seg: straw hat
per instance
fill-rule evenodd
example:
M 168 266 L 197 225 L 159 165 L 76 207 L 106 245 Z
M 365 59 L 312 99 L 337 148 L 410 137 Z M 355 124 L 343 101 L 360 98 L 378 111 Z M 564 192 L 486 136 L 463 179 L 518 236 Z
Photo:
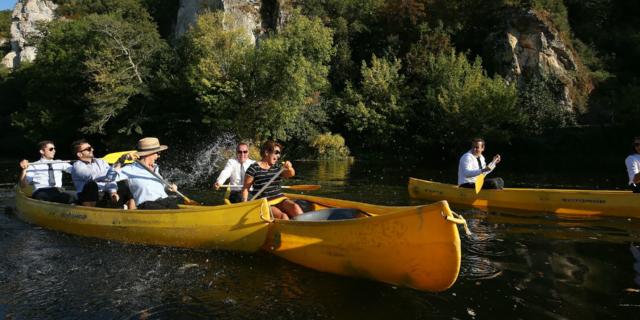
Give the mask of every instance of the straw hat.
M 144 156 L 159 152 L 169 148 L 165 145 L 160 145 L 159 140 L 154 137 L 146 137 L 139 140 L 137 144 L 136 150 L 137 156 Z

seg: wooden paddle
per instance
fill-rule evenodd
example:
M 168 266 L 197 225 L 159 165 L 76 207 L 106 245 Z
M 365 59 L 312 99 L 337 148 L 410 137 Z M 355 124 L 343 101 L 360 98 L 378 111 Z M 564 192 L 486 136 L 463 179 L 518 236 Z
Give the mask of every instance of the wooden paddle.
M 128 151 L 121 151 L 107 154 L 101 158 L 110 164 L 113 164 L 119 160 L 123 155 L 135 152 L 135 150 L 132 150 Z M 127 163 L 131 163 L 134 161 L 132 160 L 128 160 L 124 162 Z
M 475 188 L 476 194 L 478 194 L 482 188 L 485 180 L 485 176 L 495 168 L 497 163 L 500 159 L 498 154 L 498 160 L 494 159 L 486 166 L 491 170 L 486 173 L 482 173 L 478 176 L 477 177 L 475 183 Z
M 481 173 L 481 174 L 477 176 L 475 183 L 475 190 L 476 194 L 478 194 L 482 188 L 482 186 L 483 186 L 486 174 L 485 173 Z
M 139 164 L 161 182 L 166 186 L 170 188 L 172 187 L 172 185 L 155 172 L 140 160 L 135 161 Z M 188 197 L 177 190 L 175 190 L 175 194 L 176 193 L 184 199 L 185 204 L 197 206 L 202 204 L 195 201 L 188 198 Z
M 321 185 L 291 185 L 289 186 L 281 186 L 281 188 L 286 189 L 295 190 L 308 191 L 317 190 L 321 188 Z M 220 187 L 221 187 L 228 188 L 226 187 L 235 188 L 239 188 L 243 186 L 241 185 L 220 185 Z

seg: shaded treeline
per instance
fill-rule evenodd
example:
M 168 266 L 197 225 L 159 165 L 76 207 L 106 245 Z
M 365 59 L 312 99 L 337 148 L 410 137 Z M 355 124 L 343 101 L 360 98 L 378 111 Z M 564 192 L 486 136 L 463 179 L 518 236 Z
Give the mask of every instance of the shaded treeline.
M 0 71 L 0 125 L 4 130 L 0 143 L 6 153 L 22 153 L 32 150 L 34 141 L 50 137 L 64 145 L 83 135 L 112 150 L 131 146 L 140 136 L 155 135 L 168 142 L 198 145 L 203 140 L 227 131 L 257 142 L 271 137 L 285 142 L 296 156 L 331 157 L 347 155 L 345 144 L 358 156 L 417 150 L 411 154 L 458 153 L 472 136 L 482 136 L 501 146 L 549 141 L 568 144 L 560 139 L 545 139 L 566 132 L 585 138 L 614 126 L 618 132 L 632 132 L 639 116 L 640 24 L 635 13 L 640 5 L 620 0 L 530 0 L 449 1 L 439 0 L 297 0 L 287 7 L 286 24 L 277 30 L 265 30 L 255 45 L 230 17 L 223 19 L 220 13 L 205 13 L 188 33 L 176 40 L 173 35 L 178 0 L 118 0 L 84 1 L 59 0 L 58 16 L 65 16 L 42 27 L 42 34 L 30 40 L 38 46 L 38 59 L 11 72 Z M 499 77 L 484 47 L 485 38 L 500 25 L 501 13 L 514 8 L 544 12 L 576 51 L 585 66 L 583 78 L 596 88 L 570 111 L 558 104 L 555 80 L 533 77 L 520 87 Z

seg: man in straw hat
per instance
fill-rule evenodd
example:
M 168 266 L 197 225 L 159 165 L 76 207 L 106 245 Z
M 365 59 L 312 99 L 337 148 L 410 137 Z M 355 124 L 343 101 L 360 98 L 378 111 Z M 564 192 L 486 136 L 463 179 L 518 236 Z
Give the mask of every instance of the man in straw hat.
M 162 181 L 158 180 L 149 170 L 153 171 L 159 176 L 159 169 L 156 161 L 160 156 L 159 152 L 166 150 L 168 147 L 165 145 L 161 145 L 158 139 L 154 137 L 146 137 L 138 141 L 136 149 L 137 151 L 128 155 L 128 159 L 140 159 L 131 165 L 126 166 L 119 171 L 117 180 L 128 179 L 130 189 L 137 205 L 138 209 L 178 209 L 178 200 L 174 197 L 169 197 L 165 190 L 165 186 Z M 177 187 L 174 183 L 168 190 L 173 192 L 177 191 Z

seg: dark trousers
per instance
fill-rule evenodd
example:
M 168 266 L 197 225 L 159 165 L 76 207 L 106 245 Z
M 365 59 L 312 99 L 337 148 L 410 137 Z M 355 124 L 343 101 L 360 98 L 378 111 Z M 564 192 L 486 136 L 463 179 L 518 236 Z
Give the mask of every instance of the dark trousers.
M 170 196 L 166 198 L 162 198 L 152 201 L 147 201 L 142 203 L 138 205 L 138 209 L 148 210 L 171 209 L 178 209 L 178 199 Z
M 39 188 L 33 192 L 32 197 L 34 199 L 52 202 L 68 204 L 74 203 L 75 198 L 72 194 L 66 193 L 63 188 L 50 187 L 45 188 Z
M 504 187 L 504 182 L 502 178 L 496 177 L 498 178 L 495 178 L 485 179 L 482 189 L 503 189 Z M 466 183 L 459 185 L 459 187 L 464 188 L 475 188 L 475 183 Z
M 232 203 L 237 203 L 242 202 L 242 191 L 231 191 L 229 197 L 229 201 Z
M 636 185 L 629 185 L 630 189 L 634 192 L 632 193 L 640 193 L 640 184 Z
M 122 208 L 132 197 L 127 180 L 122 180 L 117 183 L 117 192 L 119 196 L 119 201 L 115 202 L 111 200 L 110 194 L 104 193 L 101 198 L 97 183 L 94 181 L 90 181 L 85 184 L 82 191 L 78 193 L 78 204 L 82 204 L 84 202 L 96 202 L 96 207 L 111 208 Z

